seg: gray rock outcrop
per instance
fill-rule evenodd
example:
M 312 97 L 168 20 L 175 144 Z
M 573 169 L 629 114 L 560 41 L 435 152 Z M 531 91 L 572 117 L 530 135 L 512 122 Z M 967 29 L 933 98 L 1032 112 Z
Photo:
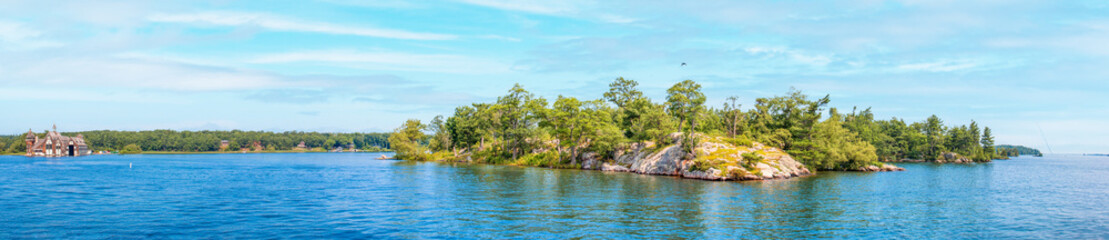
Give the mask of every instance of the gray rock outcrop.
M 811 171 L 782 150 L 754 142 L 749 146 L 737 146 L 727 143 L 721 138 L 703 138 L 694 150 L 695 156 L 689 156 L 680 149 L 680 135 L 671 134 L 674 144 L 659 146 L 651 142 L 635 143 L 614 152 L 614 161 L 609 163 L 601 163 L 598 169 L 604 171 L 629 172 L 656 175 L 668 175 L 707 180 L 753 180 L 780 179 L 810 175 Z

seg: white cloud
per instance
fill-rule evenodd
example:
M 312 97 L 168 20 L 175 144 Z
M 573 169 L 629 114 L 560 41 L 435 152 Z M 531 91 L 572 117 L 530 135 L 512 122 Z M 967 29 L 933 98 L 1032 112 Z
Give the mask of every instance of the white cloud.
M 41 59 L 9 68 L 5 79 L 24 85 L 34 85 L 83 87 L 124 88 L 136 88 L 187 91 L 238 90 L 294 86 L 270 74 L 243 70 L 182 64 L 178 63 L 145 61 L 109 58 L 56 58 L 54 59 Z
M 513 42 L 519 42 L 522 40 L 521 39 L 513 37 L 509 37 L 505 36 L 491 34 L 489 35 L 478 36 L 478 38 L 486 39 L 499 40 Z
M 43 48 L 63 46 L 63 44 L 57 41 L 45 40 L 41 38 L 43 34 L 42 32 L 27 26 L 24 23 L 4 21 L 0 20 L 0 50 L 31 50 Z
M 609 10 L 599 9 L 597 2 L 589 1 L 576 1 L 572 0 L 552 1 L 524 1 L 502 0 L 457 0 L 457 1 L 468 4 L 487 7 L 509 11 L 521 12 L 544 15 L 575 18 L 592 19 L 603 22 L 622 24 L 632 23 L 638 20 L 638 19 L 610 13 L 604 13 Z
M 303 20 L 258 13 L 230 12 L 202 12 L 189 14 L 154 14 L 147 19 L 156 22 L 203 24 L 226 26 L 254 26 L 279 31 L 307 32 L 387 38 L 413 40 L 450 40 L 458 38 L 454 35 L 446 34 L 411 32 L 409 31 L 359 26 L 349 26 Z
M 335 50 L 329 51 L 316 51 L 284 53 L 260 56 L 248 62 L 265 64 L 278 63 L 317 62 L 338 64 L 342 66 L 362 69 L 400 71 L 487 74 L 508 72 L 510 65 L 492 60 L 459 55 L 441 54 L 421 54 L 390 52 L 370 52 Z
M 537 2 L 527 1 L 497 0 L 459 0 L 459 1 L 470 4 L 494 8 L 511 11 L 517 11 L 547 15 L 560 15 L 574 13 L 579 10 L 569 1 L 535 1 Z
M 940 61 L 920 63 L 906 64 L 900 65 L 896 67 L 897 70 L 908 71 L 946 72 L 950 72 L 971 69 L 980 66 L 978 62 L 969 60 L 940 60 Z
M 405 9 L 418 8 L 425 7 L 415 2 L 411 1 L 397 0 L 375 0 L 371 1 L 353 0 L 321 0 L 324 2 L 335 4 L 350 6 L 362 7 L 375 8 L 398 8 Z

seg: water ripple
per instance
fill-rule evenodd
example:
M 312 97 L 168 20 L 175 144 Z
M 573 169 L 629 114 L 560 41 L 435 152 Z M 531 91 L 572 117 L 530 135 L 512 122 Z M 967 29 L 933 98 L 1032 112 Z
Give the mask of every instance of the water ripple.
M 275 238 L 346 239 L 379 238 L 482 239 L 642 238 L 661 239 L 712 238 L 1037 238 L 1088 239 L 1109 238 L 1109 212 L 1103 203 L 1109 198 L 1109 163 L 1094 157 L 1029 158 L 972 165 L 904 164 L 908 171 L 892 173 L 822 173 L 818 176 L 790 180 L 751 182 L 712 182 L 620 173 L 458 164 L 422 163 L 373 160 L 378 154 L 220 154 L 212 155 L 153 155 L 97 156 L 63 159 L 0 157 L 0 235 L 0 239 L 21 238 Z

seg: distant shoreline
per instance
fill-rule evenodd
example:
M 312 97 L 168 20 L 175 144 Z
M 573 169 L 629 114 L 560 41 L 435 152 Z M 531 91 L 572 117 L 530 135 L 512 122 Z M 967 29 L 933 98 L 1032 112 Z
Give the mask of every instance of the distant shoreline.
M 275 153 L 388 153 L 393 151 L 370 151 L 348 152 L 313 151 L 276 150 L 278 151 L 249 151 L 245 152 L 237 151 L 146 151 L 139 153 L 132 153 L 124 154 L 120 153 L 106 154 L 93 154 L 89 156 L 106 155 L 136 155 L 140 154 L 159 155 L 185 155 L 208 154 L 252 154 Z M 0 153 L 0 156 L 25 156 L 25 153 Z

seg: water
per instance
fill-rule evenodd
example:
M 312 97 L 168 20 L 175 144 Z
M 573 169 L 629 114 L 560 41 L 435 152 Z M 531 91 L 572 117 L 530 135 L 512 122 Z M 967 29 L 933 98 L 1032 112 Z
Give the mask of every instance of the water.
M 790 180 L 751 182 L 714 182 L 622 173 L 496 166 L 372 160 L 379 154 L 302 153 L 298 154 L 134 155 L 48 159 L 7 156 L 0 159 L 0 238 L 493 238 L 639 238 L 662 239 L 689 238 L 898 238 L 1109 239 L 1109 157 L 1055 156 L 1009 160 L 977 165 L 900 164 L 908 171 L 887 173 L 822 173 L 817 176 Z

